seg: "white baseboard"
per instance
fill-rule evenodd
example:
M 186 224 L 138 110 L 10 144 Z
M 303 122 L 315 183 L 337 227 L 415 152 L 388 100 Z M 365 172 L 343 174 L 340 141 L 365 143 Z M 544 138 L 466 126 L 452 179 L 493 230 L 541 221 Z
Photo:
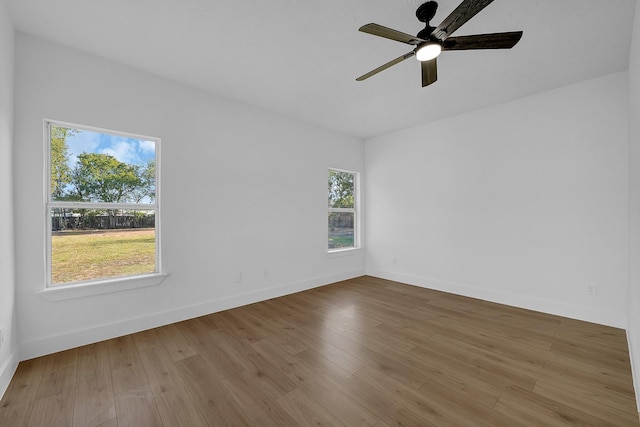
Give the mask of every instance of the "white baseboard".
M 93 343 L 161 326 L 209 314 L 314 288 L 364 275 L 364 270 L 356 270 L 348 272 L 314 278 L 289 284 L 208 301 L 136 318 L 131 318 L 111 323 L 74 331 L 67 333 L 27 342 L 22 342 L 20 347 L 22 360 L 25 360 Z
M 631 364 L 632 375 L 635 393 L 636 399 L 636 407 L 639 412 L 639 418 L 640 416 L 640 366 L 636 363 L 640 358 L 640 353 L 636 353 L 636 349 L 634 346 L 634 340 L 628 328 L 627 331 L 627 340 L 629 348 L 629 353 Z
M 569 304 L 545 299 L 526 296 L 476 287 L 469 285 L 443 281 L 436 279 L 374 269 L 368 269 L 367 274 L 372 276 L 417 286 L 502 304 L 584 321 L 623 329 L 627 329 L 627 321 L 623 313 L 612 313 L 594 309 L 590 307 Z
M 0 400 L 3 397 L 15 373 L 19 363 L 18 351 L 14 351 L 10 356 L 6 362 L 0 367 Z

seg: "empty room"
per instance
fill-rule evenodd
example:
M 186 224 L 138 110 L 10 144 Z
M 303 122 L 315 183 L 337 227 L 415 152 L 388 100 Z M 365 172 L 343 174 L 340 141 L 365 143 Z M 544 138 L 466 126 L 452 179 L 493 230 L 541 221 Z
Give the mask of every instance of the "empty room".
M 640 9 L 636 1 L 552 0 L 345 0 L 341 1 L 259 0 L 0 0 L 0 427 L 8 426 L 403 426 L 639 426 L 640 385 Z

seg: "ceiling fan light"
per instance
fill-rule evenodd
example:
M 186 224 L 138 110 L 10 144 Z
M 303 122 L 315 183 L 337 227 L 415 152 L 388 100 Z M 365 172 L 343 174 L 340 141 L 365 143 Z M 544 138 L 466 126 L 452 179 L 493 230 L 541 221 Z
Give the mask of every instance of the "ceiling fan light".
M 441 45 L 436 42 L 428 42 L 419 47 L 416 51 L 416 59 L 422 62 L 431 60 L 436 58 L 441 53 L 442 49 Z

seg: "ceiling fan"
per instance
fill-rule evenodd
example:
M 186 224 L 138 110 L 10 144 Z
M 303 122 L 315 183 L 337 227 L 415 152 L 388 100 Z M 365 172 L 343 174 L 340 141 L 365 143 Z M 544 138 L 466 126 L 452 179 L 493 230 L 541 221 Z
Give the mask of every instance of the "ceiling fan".
M 428 86 L 437 80 L 437 57 L 441 51 L 480 49 L 508 49 L 514 47 L 522 37 L 522 31 L 484 34 L 454 37 L 450 37 L 454 32 L 492 2 L 494 0 L 464 0 L 455 10 L 436 27 L 432 27 L 429 22 L 435 15 L 438 5 L 436 1 L 428 1 L 419 6 L 416 12 L 416 16 L 420 22 L 424 22 L 427 26 L 415 36 L 373 23 L 362 26 L 359 31 L 415 46 L 413 50 L 357 78 L 356 81 L 362 81 L 376 74 L 413 56 L 421 62 L 422 78 L 422 87 Z

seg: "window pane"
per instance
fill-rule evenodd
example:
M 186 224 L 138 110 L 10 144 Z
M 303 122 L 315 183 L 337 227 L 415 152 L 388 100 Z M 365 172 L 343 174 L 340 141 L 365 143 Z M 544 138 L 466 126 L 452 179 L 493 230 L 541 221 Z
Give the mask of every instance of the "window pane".
M 328 208 L 355 208 L 354 191 L 354 174 L 352 173 L 329 170 L 328 191 Z
M 50 187 L 52 201 L 73 201 L 119 203 L 154 203 L 156 187 L 156 142 L 136 138 L 81 129 L 71 128 L 50 124 Z
M 69 209 L 57 208 L 51 210 L 52 231 L 51 242 L 51 284 L 56 285 L 88 280 L 96 280 L 156 272 L 156 249 L 155 212 L 151 210 L 107 210 Z
M 354 247 L 354 212 L 328 212 L 328 224 L 329 228 L 328 239 L 328 249 L 347 248 Z

